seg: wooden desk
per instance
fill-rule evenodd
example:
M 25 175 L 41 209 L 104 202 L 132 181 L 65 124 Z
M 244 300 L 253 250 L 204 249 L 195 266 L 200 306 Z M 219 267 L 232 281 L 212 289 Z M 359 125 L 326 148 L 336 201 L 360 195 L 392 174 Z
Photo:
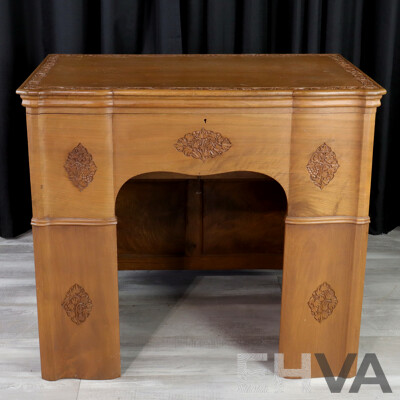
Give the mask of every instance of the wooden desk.
M 143 197 L 144 185 L 131 192 L 135 200 L 130 202 L 126 191 L 117 209 L 129 214 L 135 223 L 129 224 L 121 218 L 118 247 L 131 254 L 120 254 L 120 268 L 213 268 L 278 266 L 283 262 L 283 285 L 280 342 L 280 352 L 285 354 L 285 368 L 300 368 L 300 353 L 325 353 L 335 375 L 339 373 L 347 353 L 358 353 L 358 347 L 369 217 L 368 212 L 375 114 L 385 90 L 339 55 L 186 55 L 182 56 L 86 55 L 49 55 L 19 89 L 27 114 L 33 210 L 33 224 L 42 376 L 49 381 L 63 378 L 106 379 L 120 376 L 119 314 L 118 306 L 116 198 L 121 190 L 145 182 L 153 184 Z M 186 197 L 184 211 L 189 217 L 181 222 L 176 206 L 179 192 Z M 266 247 L 276 249 L 270 253 L 262 251 L 262 243 L 252 247 L 250 243 L 260 237 L 253 232 L 264 232 Z M 228 225 L 238 208 L 243 211 L 236 228 Z M 186 181 L 183 190 L 179 185 L 166 187 L 157 201 L 161 184 L 173 183 Z M 227 186 L 226 182 L 244 185 L 249 176 L 254 180 L 252 188 Z M 312 355 L 312 375 L 322 376 L 316 360 Z M 262 179 L 264 189 L 254 192 L 256 179 Z M 183 246 L 182 256 L 158 257 L 162 253 L 175 254 Z M 142 254 L 151 252 L 156 242 L 160 244 L 160 254 Z M 141 207 L 147 207 L 141 220 L 134 212 Z M 149 230 L 164 237 L 151 242 Z M 274 233 L 269 235 L 261 230 L 270 223 Z M 284 250 L 274 238 L 282 237 L 284 228 Z M 209 230 L 212 239 L 205 242 L 205 228 Z M 176 195 L 173 201 L 164 200 L 172 193 Z M 167 212 L 154 210 L 168 205 Z M 239 263 L 241 249 L 246 255 Z M 268 215 L 269 203 L 274 210 Z M 157 232 L 162 225 L 167 231 Z

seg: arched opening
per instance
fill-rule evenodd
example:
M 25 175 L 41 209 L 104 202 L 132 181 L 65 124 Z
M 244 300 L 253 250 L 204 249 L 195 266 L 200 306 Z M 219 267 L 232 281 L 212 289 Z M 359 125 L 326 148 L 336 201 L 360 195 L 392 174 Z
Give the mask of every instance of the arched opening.
M 266 175 L 252 172 L 234 172 L 198 177 L 174 173 L 146 173 L 132 178 L 121 187 L 116 200 L 118 259 L 119 269 L 190 269 L 194 270 L 231 269 L 282 269 L 284 238 L 284 221 L 287 211 L 287 201 L 285 192 L 279 183 Z

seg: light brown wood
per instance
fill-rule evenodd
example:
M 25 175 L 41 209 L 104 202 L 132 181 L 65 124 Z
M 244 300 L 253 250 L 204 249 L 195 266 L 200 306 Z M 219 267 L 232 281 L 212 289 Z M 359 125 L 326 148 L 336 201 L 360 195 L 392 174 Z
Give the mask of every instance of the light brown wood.
M 63 378 L 100 379 L 118 377 L 120 373 L 118 293 L 115 225 L 110 226 L 57 226 L 33 227 L 37 295 L 42 374 L 45 380 L 55 380 Z M 74 285 L 78 285 L 84 289 L 91 301 L 91 309 L 87 318 L 80 322 L 79 317 L 83 315 L 87 302 L 76 292 L 67 303 L 72 313 L 68 315 L 63 305 L 68 292 Z
M 285 368 L 296 369 L 301 368 L 301 353 L 325 353 L 334 375 L 338 376 L 348 353 L 358 353 L 365 262 L 367 246 L 368 224 L 360 225 L 340 224 L 296 225 L 287 225 L 285 235 L 285 254 L 283 274 L 283 288 L 280 335 L 280 351 L 285 356 Z M 337 301 L 332 301 L 332 295 L 323 290 L 318 292 L 317 300 L 311 306 L 310 301 L 318 287 L 326 282 L 333 291 Z M 315 358 L 312 356 L 312 377 L 322 377 L 322 373 Z M 355 361 L 348 377 L 355 377 L 357 364 Z M 336 306 L 331 311 L 329 307 L 337 302 Z
M 287 91 L 291 89 L 306 90 L 364 90 L 378 92 L 382 94 L 384 90 L 377 84 L 341 56 L 336 54 L 324 54 L 294 55 L 290 54 L 228 55 L 147 55 L 136 56 L 130 55 L 85 55 L 51 54 L 45 59 L 39 69 L 35 71 L 19 89 L 19 93 L 31 93 L 45 90 L 49 92 L 60 93 L 81 91 L 88 95 L 94 91 L 120 93 L 124 93 L 128 90 L 155 89 L 181 89 L 194 90 L 199 89 L 246 90 Z
M 299 368 L 299 353 L 325 352 L 336 375 L 348 352 L 357 352 L 367 238 L 369 197 L 375 116 L 384 89 L 339 55 L 189 55 L 183 56 L 85 55 L 49 55 L 18 90 L 27 112 L 27 119 L 32 193 L 42 370 L 45 380 L 69 377 L 100 379 L 112 378 L 120 374 L 118 337 L 117 254 L 120 268 L 188 268 L 277 267 L 284 265 L 280 350 L 284 353 L 286 368 Z M 257 188 L 263 185 L 264 175 L 280 189 L 267 199 Z M 312 356 L 312 376 L 320 376 L 321 372 Z M 282 249 L 283 223 L 286 215 L 285 242 Z M 257 179 L 249 180 L 249 173 L 258 174 Z M 77 308 L 71 299 L 80 299 Z M 224 174 L 234 174 L 234 182 Z

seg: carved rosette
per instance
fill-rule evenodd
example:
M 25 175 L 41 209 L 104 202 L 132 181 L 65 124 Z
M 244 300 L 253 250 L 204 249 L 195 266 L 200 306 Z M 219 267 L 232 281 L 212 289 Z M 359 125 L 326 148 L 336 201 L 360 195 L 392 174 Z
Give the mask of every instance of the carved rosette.
M 78 284 L 74 284 L 68 291 L 62 304 L 62 306 L 66 312 L 68 316 L 76 325 L 80 325 L 82 323 L 87 319 L 90 314 L 92 310 L 92 301 L 89 296 L 87 292 Z
M 322 143 L 312 155 L 307 165 L 307 169 L 313 182 L 317 186 L 322 190 L 333 178 L 339 167 L 336 155 L 326 143 Z
M 203 162 L 207 159 L 216 157 L 223 154 L 230 149 L 232 145 L 229 139 L 223 136 L 219 133 L 202 128 L 200 131 L 194 131 L 194 132 L 185 134 L 184 137 L 180 138 L 175 145 L 175 148 L 186 156 L 202 160 Z
M 67 159 L 65 163 L 64 167 L 68 174 L 68 177 L 73 184 L 81 191 L 87 187 L 92 181 L 97 169 L 96 164 L 94 163 L 92 155 L 88 151 L 80 142 L 68 155 Z
M 326 282 L 324 282 L 313 292 L 308 302 L 308 305 L 315 320 L 320 323 L 331 315 L 338 303 L 338 300 L 332 287 Z

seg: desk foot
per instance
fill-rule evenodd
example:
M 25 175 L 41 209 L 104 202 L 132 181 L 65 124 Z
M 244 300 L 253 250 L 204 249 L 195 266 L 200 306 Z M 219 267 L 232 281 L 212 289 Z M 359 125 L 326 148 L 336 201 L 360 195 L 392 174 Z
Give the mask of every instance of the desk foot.
M 39 329 L 42 377 L 47 380 L 55 380 L 63 378 L 92 379 L 112 379 L 120 376 L 119 310 L 118 305 L 118 284 L 116 234 L 115 225 L 106 226 L 33 226 Z
M 345 361 L 348 353 L 358 353 L 359 337 L 368 233 L 368 224 L 359 225 L 348 223 L 331 223 L 329 224 L 287 224 L 285 234 L 285 247 L 283 277 L 280 343 L 280 353 L 284 353 L 284 368 L 289 369 L 301 369 L 301 353 L 311 353 L 311 365 L 312 377 L 322 377 L 323 375 L 314 353 L 324 353 L 334 376 L 338 376 Z M 352 364 L 348 377 L 356 376 L 357 359 Z

